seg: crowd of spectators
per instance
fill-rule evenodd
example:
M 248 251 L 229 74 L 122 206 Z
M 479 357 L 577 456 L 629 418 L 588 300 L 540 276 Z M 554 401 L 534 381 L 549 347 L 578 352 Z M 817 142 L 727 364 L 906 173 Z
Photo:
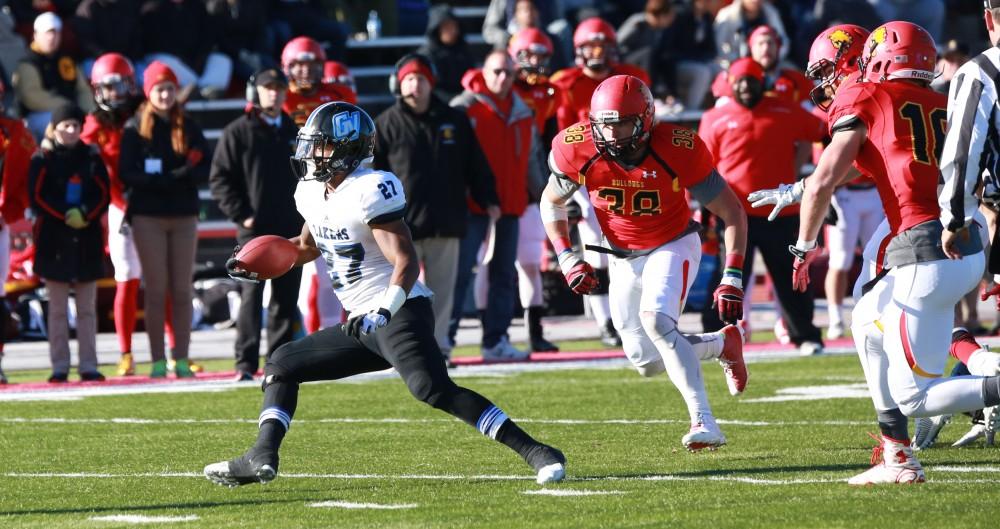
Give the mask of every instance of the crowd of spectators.
M 979 43 L 965 28 L 977 27 L 979 0 L 494 0 L 470 3 L 486 7 L 480 34 L 492 53 L 470 44 L 471 27 L 452 6 L 421 0 L 12 0 L 0 3 L 0 74 L 8 91 L 6 113 L 22 119 L 41 148 L 36 158 L 54 167 L 42 173 L 54 190 L 27 200 L 42 234 L 59 232 L 80 244 L 55 252 L 39 239 L 36 272 L 47 281 L 52 302 L 61 306 L 71 289 L 76 293 L 81 378 L 99 380 L 90 331 L 91 283 L 101 274 L 79 259 L 91 251 L 109 200 L 115 227 L 129 232 L 145 286 L 145 317 L 154 363 L 152 376 L 165 376 L 168 347 L 178 376 L 190 376 L 191 269 L 194 257 L 199 187 L 205 187 L 212 166 L 213 191 L 224 213 L 239 226 L 240 243 L 263 233 L 294 237 L 297 218 L 263 225 L 268 216 L 262 194 L 291 203 L 292 185 L 267 183 L 260 167 L 278 167 L 286 143 L 316 105 L 328 100 L 358 101 L 349 68 L 374 65 L 349 63 L 347 40 L 423 34 L 423 45 L 397 62 L 390 80 L 397 103 L 377 117 L 376 167 L 396 172 L 407 187 L 409 222 L 435 298 L 436 334 L 442 349 L 449 351 L 475 267 L 486 271 L 479 280 L 484 356 L 505 359 L 524 357 L 507 338 L 520 284 L 539 284 L 535 262 L 523 262 L 517 240 L 537 235 L 534 206 L 545 177 L 544 162 L 553 133 L 587 116 L 589 97 L 600 81 L 619 72 L 638 76 L 649 84 L 661 111 L 717 109 L 700 126 L 724 177 L 740 190 L 741 156 L 760 157 L 737 147 L 753 138 L 732 139 L 732 121 L 768 121 L 773 99 L 809 110 L 809 82 L 802 74 L 809 45 L 817 34 L 834 23 L 854 23 L 871 28 L 891 18 L 921 23 L 936 38 L 941 51 L 936 89 L 946 91 L 952 75 L 975 51 L 953 35 Z M 245 93 L 272 103 L 262 112 L 259 100 L 248 100 L 248 113 L 226 129 L 214 160 L 198 122 L 183 110 L 186 100 L 241 96 Z M 237 368 L 244 380 L 257 370 L 262 287 L 244 288 Z M 812 299 L 788 293 L 786 277 L 772 278 L 794 342 L 820 345 L 819 332 L 810 321 Z M 800 127 L 754 128 L 759 137 L 788 134 L 788 160 L 766 185 L 793 182 L 800 161 L 798 144 L 817 140 L 816 120 L 802 111 Z M 90 76 L 94 63 L 110 53 L 129 64 L 128 74 L 109 80 L 135 101 L 125 113 L 102 104 L 103 84 Z M 296 285 L 272 285 L 282 299 L 271 304 L 269 351 L 292 338 Z M 54 382 L 64 380 L 69 369 L 65 310 L 50 312 Z M 79 134 L 86 113 L 114 122 L 114 149 L 108 152 L 104 135 L 84 140 L 99 147 L 105 162 L 99 171 Z M 790 274 L 772 235 L 775 224 L 761 221 L 756 242 L 772 275 Z M 519 296 L 531 322 L 533 350 L 552 350 L 541 335 L 539 293 L 529 288 Z M 621 344 L 611 324 L 606 292 L 588 299 L 606 344 Z M 580 196 L 582 241 L 597 244 L 602 240 L 586 197 Z M 91 168 L 62 183 L 59 165 L 73 160 Z M 324 284 L 323 262 L 301 281 Z M 137 286 L 136 274 L 118 275 L 115 280 Z M 133 374 L 135 365 L 124 363 L 118 374 Z M 261 160 L 239 158 L 244 150 L 257 153 Z M 513 49 L 516 39 L 527 38 L 525 49 Z M 600 271 L 601 255 L 587 256 Z M 122 340 L 122 353 L 131 353 L 130 341 Z M 427 193 L 427 189 L 451 189 L 454 193 Z M 17 203 L 8 190 L 1 202 Z

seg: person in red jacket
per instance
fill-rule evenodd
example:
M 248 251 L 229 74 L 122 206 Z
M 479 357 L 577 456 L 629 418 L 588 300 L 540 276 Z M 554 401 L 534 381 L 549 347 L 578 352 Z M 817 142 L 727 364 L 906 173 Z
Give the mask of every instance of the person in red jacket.
M 765 74 L 765 95 L 782 99 L 787 102 L 801 104 L 808 101 L 814 84 L 804 73 L 796 69 L 780 67 L 779 55 L 782 44 L 781 36 L 772 26 L 760 25 L 750 34 L 748 41 L 750 56 L 763 67 Z M 713 95 L 718 99 L 717 106 L 727 103 L 733 96 L 727 72 L 720 72 L 713 83 L 712 88 Z
M 631 75 L 639 79 L 648 86 L 651 82 L 648 73 L 635 66 L 618 62 L 617 32 L 605 20 L 594 17 L 582 21 L 575 30 L 573 37 L 576 66 L 560 70 L 550 79 L 560 93 L 560 102 L 557 111 L 557 129 L 562 130 L 578 122 L 588 120 L 592 95 L 601 82 L 614 75 Z M 619 347 L 623 344 L 611 320 L 611 309 L 606 286 L 601 286 L 587 297 L 591 311 L 601 330 L 601 340 L 607 347 Z M 582 244 L 600 245 L 602 238 L 596 215 L 585 192 L 579 191 L 573 199 L 580 207 L 583 216 L 578 226 Z M 608 258 L 604 254 L 586 251 L 586 259 L 596 270 L 604 285 L 608 285 Z
M 717 168 L 739 197 L 748 215 L 748 232 L 747 257 L 743 266 L 743 277 L 752 278 L 753 251 L 759 250 L 774 284 L 783 318 L 792 340 L 804 354 L 820 352 L 822 347 L 820 332 L 812 322 L 814 303 L 811 292 L 796 292 L 790 283 L 792 271 L 787 255 L 788 246 L 795 243 L 799 225 L 796 208 L 786 208 L 778 218 L 768 223 L 766 211 L 751 208 L 746 196 L 754 190 L 794 183 L 797 177 L 796 143 L 820 141 L 823 137 L 825 123 L 799 106 L 763 94 L 764 70 L 753 58 L 745 57 L 732 63 L 728 72 L 735 96 L 733 101 L 708 111 L 703 115 L 698 131 L 714 157 Z
M 281 68 L 289 80 L 289 91 L 282 110 L 290 116 L 300 128 L 303 125 L 313 109 L 324 103 L 334 101 L 343 101 L 353 104 L 357 103 L 357 95 L 340 84 L 327 84 L 323 82 L 326 55 L 319 43 L 308 37 L 293 38 L 284 47 L 281 56 Z
M 28 206 L 27 172 L 36 146 L 34 139 L 21 120 L 8 118 L 2 115 L 2 105 L 0 105 L 0 156 L 4 160 L 0 171 L 0 280 L 6 281 L 10 268 L 10 232 L 9 225 L 22 219 Z M 6 327 L 9 316 L 4 292 L 0 290 L 0 361 L 2 361 Z M 0 385 L 7 383 L 7 379 L 0 366 Z M 0 101 L 6 92 L 5 85 L 0 80 Z
M 513 90 L 515 71 L 513 62 L 504 50 L 488 54 L 481 71 L 470 71 L 462 80 L 466 90 L 452 101 L 452 106 L 464 110 L 469 118 L 495 178 L 496 191 L 499 198 L 501 215 L 494 219 L 473 200 L 468 202 L 470 212 L 467 232 L 460 244 L 458 269 L 452 314 L 452 329 L 456 329 L 463 310 L 462 304 L 480 248 L 487 240 L 489 267 L 489 297 L 483 319 L 482 354 L 486 360 L 509 360 L 526 358 L 528 353 L 518 350 L 508 341 L 507 332 L 513 315 L 516 277 L 515 266 L 520 218 L 527 208 L 529 179 L 543 180 L 533 115 L 530 109 Z

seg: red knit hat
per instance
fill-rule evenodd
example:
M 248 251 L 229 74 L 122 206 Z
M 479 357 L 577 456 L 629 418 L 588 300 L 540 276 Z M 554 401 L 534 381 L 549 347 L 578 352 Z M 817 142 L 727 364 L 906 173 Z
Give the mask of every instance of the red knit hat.
M 429 64 L 425 59 L 416 56 L 401 64 L 397 73 L 397 81 L 401 82 L 408 75 L 412 73 L 417 73 L 424 76 L 432 86 L 436 84 L 436 78 L 432 69 Z
M 151 91 L 156 84 L 169 81 L 176 85 L 179 85 L 178 80 L 174 72 L 165 64 L 159 61 L 154 61 L 148 65 L 143 74 L 143 91 L 148 100 Z
M 729 77 L 731 82 L 746 76 L 754 78 L 762 82 L 764 78 L 764 72 L 762 66 L 750 57 L 743 57 L 731 63 L 728 71 Z

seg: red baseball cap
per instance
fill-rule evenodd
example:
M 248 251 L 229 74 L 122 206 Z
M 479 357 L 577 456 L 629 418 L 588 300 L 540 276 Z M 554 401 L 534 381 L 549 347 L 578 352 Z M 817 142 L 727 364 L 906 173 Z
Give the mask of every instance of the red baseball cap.
M 764 77 L 764 72 L 762 66 L 750 57 L 743 57 L 731 63 L 728 72 L 729 78 L 731 82 L 737 79 L 747 76 L 757 79 L 759 81 L 763 81 Z

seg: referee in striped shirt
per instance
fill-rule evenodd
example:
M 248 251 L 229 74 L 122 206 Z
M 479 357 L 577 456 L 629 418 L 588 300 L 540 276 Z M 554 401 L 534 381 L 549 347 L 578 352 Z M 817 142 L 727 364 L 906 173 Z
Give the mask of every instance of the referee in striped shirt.
M 1000 0 L 984 0 L 984 20 L 992 47 L 966 63 L 959 69 L 950 85 L 947 114 L 948 128 L 940 163 L 942 179 L 939 189 L 939 204 L 941 208 L 941 221 L 945 228 L 942 234 L 942 247 L 950 258 L 957 259 L 961 256 L 955 249 L 954 242 L 959 236 L 968 236 L 967 229 L 979 205 L 977 193 L 982 182 L 983 202 L 995 212 L 1000 208 L 1000 108 L 998 97 L 1000 78 Z M 997 237 L 999 230 L 993 236 L 988 268 L 993 275 L 996 283 L 1000 283 L 1000 242 Z M 1000 295 L 1000 284 L 997 284 L 984 295 Z

